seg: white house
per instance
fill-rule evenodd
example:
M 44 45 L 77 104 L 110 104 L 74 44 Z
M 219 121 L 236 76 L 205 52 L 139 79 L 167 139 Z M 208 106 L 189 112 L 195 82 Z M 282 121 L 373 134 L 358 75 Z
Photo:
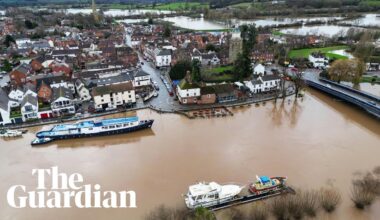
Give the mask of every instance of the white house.
M 21 103 L 21 111 L 22 119 L 24 122 L 29 120 L 38 119 L 38 99 L 36 94 L 29 94 L 25 95 Z
M 52 102 L 51 103 L 51 107 L 54 116 L 60 116 L 64 115 L 73 114 L 75 113 L 75 107 L 73 98 L 73 94 L 71 90 L 65 87 L 60 87 L 56 88 L 52 88 L 53 94 Z
M 135 87 L 151 85 L 151 78 L 149 74 L 142 70 L 138 70 L 134 75 L 134 77 L 133 86 Z
M 194 60 L 196 59 L 199 60 L 202 65 L 218 65 L 220 64 L 220 60 L 217 56 L 215 52 L 211 51 L 210 51 L 207 53 L 202 53 L 197 49 L 195 48 L 193 51 L 192 55 L 191 53 L 191 59 Z
M 78 95 L 81 101 L 87 101 L 91 100 L 91 97 L 89 89 L 87 88 L 86 87 L 83 82 L 79 79 L 77 79 L 75 83 L 75 88 Z
M 280 88 L 280 82 L 281 80 L 279 76 L 275 75 L 265 75 L 261 77 L 261 78 L 263 82 L 263 87 L 264 91 L 268 91 L 275 90 L 279 88 Z
M 113 109 L 118 106 L 127 105 L 131 105 L 136 102 L 135 91 L 132 82 L 127 82 L 125 83 L 108 85 L 106 86 L 94 87 L 92 91 L 92 95 L 94 100 L 95 105 L 95 109 L 100 110 L 104 110 Z
M 16 44 L 20 50 L 21 49 L 27 48 L 27 45 L 30 44 L 31 44 L 31 39 L 29 38 L 19 38 L 21 39 L 17 39 L 15 40 Z
M 196 104 L 198 99 L 201 95 L 201 91 L 200 87 L 196 84 L 192 83 L 189 83 L 188 80 L 184 79 L 177 85 L 177 95 L 180 103 L 183 104 Z
M 311 54 L 310 54 L 308 58 L 311 63 L 312 63 L 314 68 L 325 68 L 328 64 L 328 60 L 323 54 L 317 53 L 313 53 Z
M 253 69 L 253 75 L 264 75 L 265 71 L 265 66 L 261 64 L 256 65 Z
M 280 88 L 280 77 L 279 77 L 276 75 L 264 75 L 250 81 L 245 82 L 245 85 L 249 88 L 252 93 L 257 93 L 270 91 L 275 90 Z
M 55 82 L 50 84 L 50 86 L 52 89 L 55 88 L 64 87 L 71 90 L 73 94 L 74 92 L 75 94 L 75 87 L 74 83 L 67 81 L 63 81 L 59 82 Z
M 13 89 L 9 92 L 8 97 L 13 100 L 15 100 L 19 102 L 21 102 L 23 99 L 24 95 L 24 91 L 19 87 L 17 89 Z
M 9 103 L 9 99 L 6 93 L 1 89 L 0 90 L 0 125 L 4 125 L 12 123 L 11 122 L 10 118 Z
M 165 67 L 169 67 L 171 64 L 171 52 L 170 50 L 162 49 L 157 49 L 154 51 L 155 55 L 155 62 L 156 68 Z

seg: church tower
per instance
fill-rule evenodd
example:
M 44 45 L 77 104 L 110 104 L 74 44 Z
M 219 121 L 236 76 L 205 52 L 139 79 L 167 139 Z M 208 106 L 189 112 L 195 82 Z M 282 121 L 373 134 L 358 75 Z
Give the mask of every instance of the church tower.
M 92 0 L 92 11 L 95 22 L 98 22 L 99 20 L 99 16 L 97 11 L 96 6 L 95 0 Z

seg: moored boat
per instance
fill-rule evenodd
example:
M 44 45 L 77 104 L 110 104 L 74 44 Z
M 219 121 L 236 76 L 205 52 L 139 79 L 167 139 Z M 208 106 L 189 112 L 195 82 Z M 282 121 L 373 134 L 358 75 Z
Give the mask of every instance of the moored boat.
M 215 182 L 208 183 L 200 183 L 189 186 L 189 190 L 185 197 L 185 201 L 187 208 L 194 209 L 198 207 L 209 207 L 227 202 L 235 198 L 241 191 L 245 187 L 240 185 L 231 184 L 221 185 Z
M 48 143 L 54 140 L 55 139 L 49 138 L 38 138 L 34 139 L 31 143 L 31 145 L 40 145 Z
M 98 121 L 92 121 L 94 120 L 78 122 L 73 124 L 60 124 L 55 126 L 49 130 L 41 131 L 36 134 L 37 138 L 50 138 L 54 140 L 63 139 L 67 139 L 87 137 L 99 136 L 119 134 L 132 132 L 152 127 L 154 120 L 141 120 L 137 117 L 124 117 L 122 118 L 105 119 Z
M 254 194 L 258 195 L 275 191 L 279 190 L 285 186 L 285 183 L 287 178 L 285 177 L 273 177 L 269 178 L 268 176 L 256 176 L 256 181 L 249 186 L 249 191 Z
M 22 136 L 23 132 L 21 131 L 15 130 L 11 130 L 1 129 L 0 132 L 0 137 L 17 137 Z

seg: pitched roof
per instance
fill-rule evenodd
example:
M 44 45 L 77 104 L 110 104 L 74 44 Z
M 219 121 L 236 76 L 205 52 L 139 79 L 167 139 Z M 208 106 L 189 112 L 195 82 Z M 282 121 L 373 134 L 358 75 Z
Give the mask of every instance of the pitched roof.
M 234 88 L 232 84 L 218 84 L 213 86 L 216 94 L 220 94 L 231 93 L 234 91 Z
M 93 83 L 97 85 L 98 86 L 102 86 L 112 84 L 122 83 L 124 82 L 131 81 L 132 79 L 132 77 L 127 73 L 122 73 L 124 74 L 120 74 L 120 75 L 103 78 L 101 78 L 93 80 Z
M 171 51 L 166 49 L 162 49 L 164 50 L 160 50 L 160 53 L 159 51 L 158 56 L 164 56 L 171 55 Z
M 6 111 L 8 111 L 8 106 L 9 98 L 5 91 L 1 88 L 0 89 L 0 108 Z
M 39 105 L 38 104 L 38 101 L 37 96 L 31 95 L 33 94 L 29 94 L 25 96 L 24 97 L 21 102 L 21 106 L 23 106 L 27 103 L 29 103 L 35 106 Z
M 184 79 L 178 84 L 180 85 L 178 85 L 181 90 L 185 90 L 190 89 L 199 88 L 199 85 L 195 83 L 190 83 L 186 81 L 188 80 Z
M 215 94 L 215 89 L 211 86 L 203 86 L 205 87 L 201 87 L 201 95 L 214 94 Z
M 262 76 L 262 78 L 263 82 L 264 81 L 279 80 L 281 78 L 279 76 L 275 75 L 266 75 Z
M 96 87 L 93 88 L 92 93 L 93 96 L 103 95 L 113 93 L 123 92 L 126 91 L 130 91 L 134 89 L 133 86 L 132 82 L 127 82 L 125 83 L 115 84 L 111 85 Z
M 68 99 L 73 99 L 73 94 L 71 90 L 65 87 L 61 86 L 60 86 L 56 88 L 54 88 L 52 89 L 53 93 L 53 100 L 55 100 L 61 97 L 64 97 Z
M 140 70 L 136 72 L 134 76 L 136 77 L 149 76 L 149 74 L 142 70 Z

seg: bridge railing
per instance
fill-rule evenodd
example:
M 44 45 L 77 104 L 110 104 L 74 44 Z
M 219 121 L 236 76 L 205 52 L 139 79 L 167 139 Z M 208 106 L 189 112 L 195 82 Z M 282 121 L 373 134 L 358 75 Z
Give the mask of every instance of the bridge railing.
M 360 91 L 349 86 L 340 84 L 340 83 L 335 82 L 327 79 L 322 78 L 318 79 L 323 82 L 329 83 L 339 87 L 355 93 L 363 96 L 369 98 L 378 102 L 380 102 L 380 97 L 374 95 L 363 91 Z
M 328 87 L 320 83 L 310 80 L 306 80 L 306 83 L 310 86 L 330 94 L 355 105 L 362 108 L 371 114 L 379 118 L 380 118 L 380 106 L 376 105 L 374 105 L 366 101 L 364 101 L 358 98 L 344 93 L 338 90 L 331 88 Z

